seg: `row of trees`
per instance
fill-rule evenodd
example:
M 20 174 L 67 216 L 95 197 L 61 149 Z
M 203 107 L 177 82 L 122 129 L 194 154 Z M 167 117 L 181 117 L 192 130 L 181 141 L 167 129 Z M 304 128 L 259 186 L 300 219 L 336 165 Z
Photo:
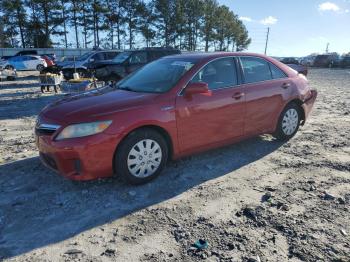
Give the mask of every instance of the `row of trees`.
M 185 50 L 242 50 L 247 48 L 251 41 L 245 27 L 235 14 L 226 6 L 220 4 L 215 0 L 96 0 L 0 0 L 0 47 L 53 47 L 58 46 L 84 48 L 94 47 L 115 48 L 133 48 L 138 46 L 171 46 Z

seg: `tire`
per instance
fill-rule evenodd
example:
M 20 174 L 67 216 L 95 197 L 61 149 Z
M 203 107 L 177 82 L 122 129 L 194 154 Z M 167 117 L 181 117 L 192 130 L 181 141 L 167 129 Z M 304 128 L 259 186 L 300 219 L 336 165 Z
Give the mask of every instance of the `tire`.
M 13 76 L 7 76 L 6 80 L 9 81 L 14 81 L 15 79 L 15 77 Z
M 125 181 L 132 184 L 143 184 L 157 177 L 165 167 L 168 157 L 168 146 L 163 136 L 154 130 L 149 128 L 142 128 L 131 133 L 123 140 L 117 150 L 114 160 L 114 165 L 116 173 Z
M 280 115 L 276 130 L 274 134 L 273 134 L 278 140 L 282 141 L 286 141 L 292 138 L 297 132 L 299 128 L 301 119 L 301 107 L 294 103 L 289 103 L 284 109 Z
M 39 64 L 39 66 L 38 64 L 36 68 L 37 70 L 37 71 L 41 72 L 45 67 L 43 65 Z

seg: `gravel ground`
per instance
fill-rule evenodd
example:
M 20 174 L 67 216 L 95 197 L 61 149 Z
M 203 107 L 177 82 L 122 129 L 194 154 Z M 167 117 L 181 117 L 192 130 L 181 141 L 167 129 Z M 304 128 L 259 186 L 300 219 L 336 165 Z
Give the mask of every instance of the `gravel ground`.
M 34 143 L 33 130 L 36 115 L 47 103 L 60 97 L 51 93 L 41 94 L 34 76 L 13 82 L 0 82 L 0 260 L 11 261 L 251 261 L 350 261 L 350 70 L 313 69 L 309 74 L 310 85 L 319 90 L 319 96 L 309 121 L 292 140 L 286 143 L 275 142 L 270 136 L 262 136 L 230 146 L 169 163 L 163 175 L 149 184 L 136 187 L 124 184 L 116 178 L 82 183 L 73 183 L 48 170 L 40 163 Z M 208 248 L 198 249 L 192 245 L 199 239 L 207 240 Z

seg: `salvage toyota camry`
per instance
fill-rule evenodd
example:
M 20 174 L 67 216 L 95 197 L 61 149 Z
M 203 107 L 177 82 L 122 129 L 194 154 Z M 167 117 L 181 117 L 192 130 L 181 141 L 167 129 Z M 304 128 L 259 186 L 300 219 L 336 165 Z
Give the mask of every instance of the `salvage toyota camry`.
M 296 134 L 300 125 L 304 124 L 313 106 L 317 93 L 309 87 L 306 77 L 274 59 L 262 55 L 246 53 L 228 53 L 202 53 L 178 55 L 165 57 L 151 63 L 114 85 L 65 98 L 47 106 L 39 115 L 35 129 L 36 141 L 43 163 L 68 178 L 75 180 L 88 180 L 116 175 L 120 176 L 130 183 L 139 184 L 144 183 L 158 176 L 164 168 L 168 159 L 176 159 L 187 155 L 225 145 L 253 136 L 269 133 L 281 140 L 288 140 Z

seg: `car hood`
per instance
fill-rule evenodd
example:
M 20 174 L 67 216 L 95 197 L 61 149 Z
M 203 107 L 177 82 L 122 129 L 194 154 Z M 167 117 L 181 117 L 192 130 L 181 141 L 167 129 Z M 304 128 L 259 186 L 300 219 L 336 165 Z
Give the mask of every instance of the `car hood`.
M 74 67 L 74 62 L 75 61 L 64 61 L 62 62 L 57 62 L 56 64 L 61 67 Z M 78 61 L 75 62 L 76 63 L 76 67 L 80 61 L 78 63 Z
M 50 119 L 60 123 L 64 123 L 68 124 L 73 123 L 86 122 L 99 120 L 103 118 L 107 118 L 112 115 L 118 112 L 141 107 L 148 101 L 160 94 L 141 93 L 115 89 L 110 87 L 100 89 L 96 89 L 76 95 L 70 95 L 50 104 L 43 109 L 40 115 L 46 119 Z
M 76 67 L 74 68 L 79 68 L 84 66 L 85 61 L 77 61 L 74 63 L 75 62 L 71 62 L 63 66 L 62 65 L 63 69 L 68 68 L 66 69 L 71 68 L 72 68 Z

